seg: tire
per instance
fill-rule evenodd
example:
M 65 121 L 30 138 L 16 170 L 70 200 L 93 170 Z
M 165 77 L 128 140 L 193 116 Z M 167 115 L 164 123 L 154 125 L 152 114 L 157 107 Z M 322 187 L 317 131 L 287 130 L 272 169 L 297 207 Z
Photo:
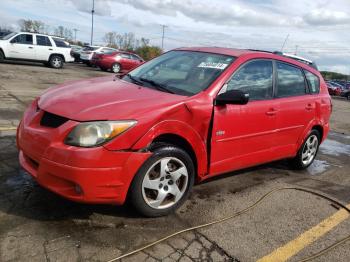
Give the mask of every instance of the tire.
M 313 129 L 309 134 L 303 143 L 298 151 L 297 156 L 290 160 L 291 167 L 298 170 L 302 170 L 305 169 L 311 165 L 316 157 L 319 147 L 321 139 L 321 136 L 318 130 Z
M 131 185 L 129 193 L 129 199 L 131 203 L 139 213 L 147 217 L 156 217 L 168 215 L 173 212 L 183 204 L 188 197 L 194 183 L 195 171 L 194 165 L 190 156 L 182 149 L 172 145 L 163 144 L 157 144 L 154 148 L 152 156 L 144 163 L 136 174 Z
M 350 101 L 350 92 L 349 92 L 346 97 L 348 101 L 349 99 Z M 1 62 L 1 57 L 0 60 Z
M 5 58 L 4 54 L 3 53 L 1 49 L 0 52 L 0 62 L 2 62 Z
M 121 65 L 118 63 L 114 63 L 111 68 L 111 71 L 114 73 L 119 73 L 121 70 Z
M 57 69 L 59 69 L 63 67 L 64 61 L 62 57 L 58 55 L 52 55 L 49 60 L 49 63 L 50 67 Z

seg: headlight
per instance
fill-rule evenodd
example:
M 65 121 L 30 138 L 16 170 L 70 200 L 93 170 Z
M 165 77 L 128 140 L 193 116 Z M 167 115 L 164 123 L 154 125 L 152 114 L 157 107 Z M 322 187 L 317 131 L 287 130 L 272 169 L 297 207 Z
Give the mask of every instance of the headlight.
M 123 133 L 138 122 L 130 119 L 129 121 L 103 121 L 89 122 L 81 123 L 74 128 L 65 139 L 65 144 L 70 145 L 82 147 L 92 147 L 101 145 L 109 141 L 115 137 Z

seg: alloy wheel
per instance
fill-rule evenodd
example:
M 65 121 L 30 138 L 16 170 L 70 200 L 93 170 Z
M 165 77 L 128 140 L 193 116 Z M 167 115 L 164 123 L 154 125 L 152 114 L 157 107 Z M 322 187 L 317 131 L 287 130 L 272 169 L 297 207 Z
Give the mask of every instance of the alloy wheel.
M 312 162 L 316 155 L 319 143 L 318 138 L 316 135 L 311 135 L 307 140 L 305 144 L 304 145 L 302 152 L 302 163 L 306 166 L 310 164 Z
M 176 204 L 182 197 L 186 191 L 187 186 L 188 182 L 188 173 L 187 169 L 185 165 L 182 161 L 177 158 L 173 157 L 166 157 L 159 160 L 150 167 L 144 177 L 142 184 L 142 193 L 144 201 L 151 207 L 155 209 L 163 209 L 168 208 Z
M 52 61 L 53 66 L 56 68 L 62 67 L 61 66 L 62 62 L 60 58 L 54 58 Z
M 114 73 L 118 73 L 120 70 L 120 65 L 119 64 L 115 64 L 112 66 L 112 70 Z

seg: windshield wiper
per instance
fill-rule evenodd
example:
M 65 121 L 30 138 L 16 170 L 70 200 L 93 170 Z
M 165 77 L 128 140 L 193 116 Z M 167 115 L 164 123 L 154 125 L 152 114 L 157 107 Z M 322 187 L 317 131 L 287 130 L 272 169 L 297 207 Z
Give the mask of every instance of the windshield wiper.
M 144 82 L 148 83 L 155 87 L 156 89 L 170 93 L 174 94 L 174 92 L 169 89 L 166 85 L 159 83 L 149 79 L 140 77 L 139 79 Z
M 128 74 L 125 75 L 128 76 L 132 81 L 133 82 L 139 85 L 143 86 L 143 82 L 132 76 L 132 75 L 128 73 Z

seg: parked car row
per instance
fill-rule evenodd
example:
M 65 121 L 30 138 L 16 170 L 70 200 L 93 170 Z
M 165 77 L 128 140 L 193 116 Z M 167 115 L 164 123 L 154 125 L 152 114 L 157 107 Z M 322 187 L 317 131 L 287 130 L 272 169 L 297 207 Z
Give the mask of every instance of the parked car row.
M 346 97 L 349 101 L 350 99 L 350 83 L 345 81 L 340 83 L 339 81 L 326 81 L 328 89 L 329 94 L 333 96 L 339 96 Z
M 71 45 L 64 39 L 59 37 L 42 34 L 24 32 L 4 34 L 0 39 L 0 61 L 5 60 L 15 60 L 39 62 L 54 68 L 62 68 L 65 62 L 82 62 L 90 66 L 98 67 L 105 71 L 110 71 L 115 73 L 126 72 L 131 70 L 144 62 L 142 58 L 135 54 L 108 47 L 98 46 L 87 46 L 83 47 L 75 45 Z

